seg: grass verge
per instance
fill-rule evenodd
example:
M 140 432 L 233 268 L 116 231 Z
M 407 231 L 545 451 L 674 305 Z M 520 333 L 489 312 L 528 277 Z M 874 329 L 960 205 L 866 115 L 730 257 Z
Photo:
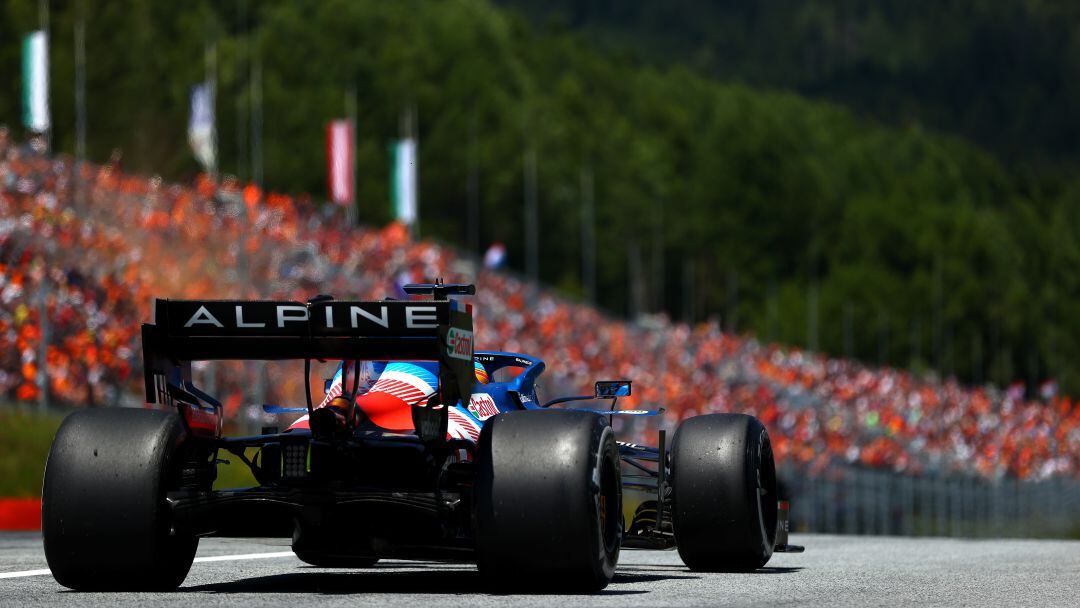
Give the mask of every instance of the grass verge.
M 40 497 L 42 481 L 49 450 L 53 439 L 66 413 L 30 413 L 5 404 L 0 411 L 0 497 Z M 219 456 L 231 464 L 218 464 L 218 477 L 214 485 L 215 489 L 249 487 L 257 485 L 248 468 L 236 456 L 222 452 Z M 248 458 L 254 457 L 254 450 L 248 450 Z
M 35 497 L 40 495 L 45 465 L 52 440 L 65 415 L 58 413 L 39 414 L 25 412 L 14 409 L 1 409 L 0 414 L 0 497 Z

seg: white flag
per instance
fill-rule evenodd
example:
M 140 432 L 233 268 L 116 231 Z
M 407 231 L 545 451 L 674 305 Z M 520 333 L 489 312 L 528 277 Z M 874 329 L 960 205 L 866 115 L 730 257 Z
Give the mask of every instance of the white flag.
M 35 31 L 25 37 L 23 43 L 23 90 L 24 126 L 33 132 L 46 132 L 50 126 L 48 98 L 49 78 L 48 69 L 48 41 L 44 31 Z
M 214 125 L 215 116 L 214 111 L 214 90 L 211 82 L 206 82 L 195 86 L 191 90 L 191 106 L 188 133 L 189 142 L 197 159 L 208 172 L 213 173 L 216 168 L 216 137 Z
M 417 221 L 417 149 L 416 140 L 412 138 L 397 141 L 393 149 L 394 163 L 393 161 L 392 189 L 395 218 L 404 223 L 411 226 Z

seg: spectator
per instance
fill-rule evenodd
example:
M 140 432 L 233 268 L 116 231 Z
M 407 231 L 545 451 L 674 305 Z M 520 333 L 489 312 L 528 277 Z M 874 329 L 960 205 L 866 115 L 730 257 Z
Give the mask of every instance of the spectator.
M 343 230 L 330 209 L 318 213 L 311 199 L 261 191 L 230 177 L 218 185 L 201 175 L 190 188 L 124 174 L 118 168 L 119 154 L 107 165 L 81 167 L 87 205 L 72 205 L 73 164 L 64 157 L 46 157 L 41 146 L 14 147 L 6 130 L 0 127 L 0 390 L 8 399 L 30 401 L 38 399 L 37 370 L 44 365 L 50 399 L 79 406 L 141 400 L 140 323 L 150 318 L 153 297 L 303 299 L 319 291 L 357 299 L 376 299 L 393 292 L 400 282 L 436 278 L 476 281 L 477 342 L 480 346 L 537 354 L 550 363 L 541 387 L 551 394 L 587 391 L 594 379 L 628 377 L 636 382 L 630 405 L 664 405 L 668 427 L 684 417 L 723 410 L 756 414 L 770 428 L 777 457 L 820 469 L 842 462 L 906 472 L 964 472 L 991 478 L 1080 477 L 1080 406 L 1051 390 L 1044 402 L 1026 402 L 1014 392 L 920 379 L 901 371 L 823 357 L 721 332 L 715 322 L 691 327 L 657 316 L 645 326 L 611 320 L 592 308 L 560 298 L 514 276 L 488 268 L 477 270 L 450 250 L 430 242 L 411 242 L 402 226 Z M 242 416 L 256 367 L 234 362 L 212 377 L 229 416 Z M 268 401 L 303 403 L 303 379 L 275 373 Z M 627 429 L 649 442 L 653 427 Z

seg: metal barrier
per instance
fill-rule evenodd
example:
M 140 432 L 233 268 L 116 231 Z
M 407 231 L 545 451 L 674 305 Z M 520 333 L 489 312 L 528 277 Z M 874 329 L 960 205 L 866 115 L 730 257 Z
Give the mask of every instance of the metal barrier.
M 993 481 L 969 477 L 917 477 L 854 467 L 833 467 L 818 474 L 791 465 L 778 468 L 783 490 L 791 500 L 791 530 L 828 533 L 921 536 L 982 537 L 1080 537 L 1080 481 L 1060 479 L 1033 482 L 1004 479 Z

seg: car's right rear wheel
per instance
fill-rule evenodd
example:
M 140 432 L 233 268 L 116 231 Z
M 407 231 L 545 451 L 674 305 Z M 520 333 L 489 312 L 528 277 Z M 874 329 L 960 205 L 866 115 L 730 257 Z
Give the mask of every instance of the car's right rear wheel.
M 765 565 L 772 555 L 777 523 L 777 505 L 776 476 L 770 441 L 765 428 L 756 418 L 742 414 L 711 414 L 685 419 L 677 430 L 671 448 L 672 524 L 678 551 L 685 564 L 695 571 L 750 571 Z
M 477 459 L 479 470 L 476 487 L 477 558 L 481 574 L 490 585 L 507 590 L 537 589 L 592 592 L 604 588 L 613 578 L 622 539 L 621 490 L 618 452 L 613 433 L 606 419 L 591 413 L 563 411 L 521 411 L 501 414 L 487 420 L 480 436 Z

